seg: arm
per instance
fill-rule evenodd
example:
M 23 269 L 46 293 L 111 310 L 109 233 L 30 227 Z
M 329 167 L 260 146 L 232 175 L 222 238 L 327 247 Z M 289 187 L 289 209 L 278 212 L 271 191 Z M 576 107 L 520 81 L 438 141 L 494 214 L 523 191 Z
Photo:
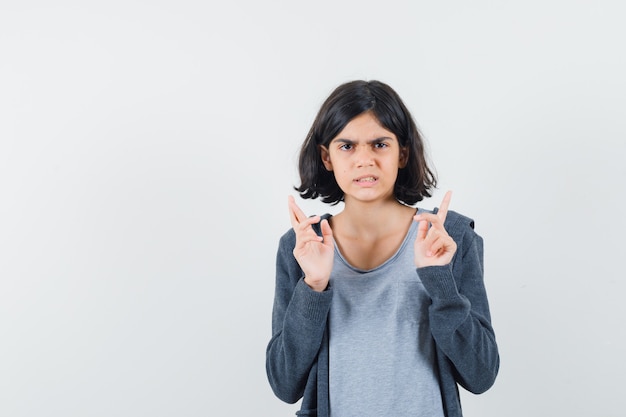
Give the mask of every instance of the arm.
M 488 301 L 483 279 L 483 239 L 473 231 L 473 221 L 455 213 L 446 220 L 446 227 L 457 244 L 457 252 L 450 264 L 441 266 L 430 266 L 416 269 L 432 300 L 430 311 L 431 330 L 438 348 L 450 360 L 457 372 L 457 382 L 470 392 L 479 393 L 486 391 L 493 385 L 499 368 L 499 355 L 494 333 L 491 323 Z
M 295 233 L 291 230 L 281 238 L 278 250 L 276 264 L 276 283 L 272 319 L 272 336 L 266 351 L 266 370 L 269 382 L 276 396 L 285 402 L 294 403 L 302 397 L 309 373 L 317 358 L 324 334 L 333 291 L 329 289 L 319 292 L 314 290 L 303 281 L 304 274 L 294 257 L 292 252 L 295 245 Z

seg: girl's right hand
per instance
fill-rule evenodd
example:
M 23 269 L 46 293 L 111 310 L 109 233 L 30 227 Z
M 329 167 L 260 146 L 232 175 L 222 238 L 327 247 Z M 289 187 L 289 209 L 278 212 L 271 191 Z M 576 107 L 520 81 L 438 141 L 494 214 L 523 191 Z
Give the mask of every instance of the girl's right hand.
M 293 197 L 289 195 L 288 202 L 291 223 L 296 235 L 296 243 L 292 253 L 305 274 L 304 282 L 314 290 L 319 292 L 323 291 L 327 288 L 333 266 L 334 248 L 334 244 L 331 227 L 326 219 L 320 223 L 322 236 L 318 236 L 313 229 L 312 226 L 320 221 L 320 216 L 307 217 L 297 205 Z

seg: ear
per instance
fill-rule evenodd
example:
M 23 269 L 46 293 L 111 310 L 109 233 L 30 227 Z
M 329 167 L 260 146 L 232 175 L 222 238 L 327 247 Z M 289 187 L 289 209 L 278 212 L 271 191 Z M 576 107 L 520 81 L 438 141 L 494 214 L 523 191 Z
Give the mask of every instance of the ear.
M 400 148 L 399 159 L 399 167 L 400 169 L 405 168 L 408 162 L 409 152 L 409 151 L 408 147 L 402 147 Z
M 325 167 L 328 171 L 333 171 L 332 163 L 331 161 L 329 152 L 327 147 L 320 145 L 319 147 L 321 158 L 322 161 Z

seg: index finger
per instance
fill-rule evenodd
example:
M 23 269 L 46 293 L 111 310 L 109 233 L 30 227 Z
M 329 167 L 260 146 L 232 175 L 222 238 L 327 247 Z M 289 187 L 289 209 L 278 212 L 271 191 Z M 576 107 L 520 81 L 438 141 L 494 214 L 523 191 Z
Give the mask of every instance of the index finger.
M 440 207 L 437 213 L 437 215 L 441 220 L 442 224 L 445 220 L 447 215 L 452 193 L 452 191 L 447 191 L 443 199 Z
M 292 227 L 294 227 L 299 224 L 303 220 L 307 218 L 307 217 L 304 213 L 295 202 L 294 196 L 288 196 L 289 211 Z

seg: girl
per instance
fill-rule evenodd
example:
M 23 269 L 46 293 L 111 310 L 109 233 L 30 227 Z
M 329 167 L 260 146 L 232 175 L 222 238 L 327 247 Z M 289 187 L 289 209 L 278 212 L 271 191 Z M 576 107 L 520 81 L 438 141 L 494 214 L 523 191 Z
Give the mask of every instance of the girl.
M 457 384 L 474 393 L 481 393 L 493 386 L 499 367 L 499 357 L 483 280 L 483 240 L 473 229 L 473 220 L 448 209 L 452 193 L 446 193 L 440 208 L 431 212 L 413 207 L 436 187 L 436 178 L 426 162 L 424 145 L 413 118 L 394 89 L 378 81 L 354 81 L 338 86 L 323 104 L 301 148 L 299 167 L 301 185 L 296 188 L 302 198 L 318 198 L 332 205 L 343 202 L 344 208 L 339 214 L 307 217 L 289 196 L 288 205 L 292 228 L 280 238 L 277 255 L 275 295 L 272 318 L 272 336 L 266 352 L 266 369 L 270 385 L 278 398 L 291 404 L 303 399 L 298 415 L 324 417 L 439 416 L 454 417 L 462 415 Z

